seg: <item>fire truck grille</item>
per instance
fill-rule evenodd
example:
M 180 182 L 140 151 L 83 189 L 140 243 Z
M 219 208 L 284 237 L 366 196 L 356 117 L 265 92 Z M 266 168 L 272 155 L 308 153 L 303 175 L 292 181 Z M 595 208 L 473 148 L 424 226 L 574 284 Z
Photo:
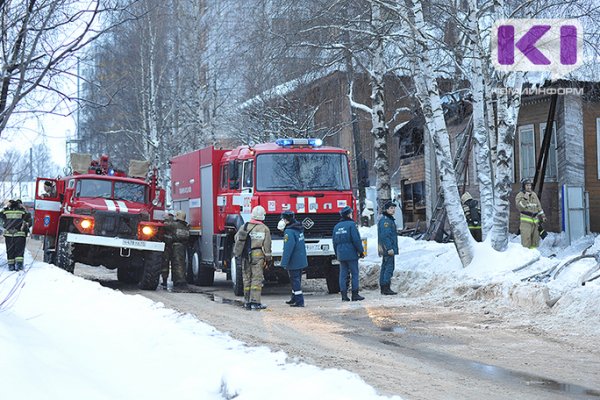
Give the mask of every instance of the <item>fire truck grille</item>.
M 296 214 L 296 219 L 303 225 L 305 238 L 327 238 L 331 237 L 334 226 L 340 221 L 340 217 L 339 213 L 331 214 L 302 213 L 304 214 Z M 277 225 L 280 218 L 280 214 L 273 214 L 269 215 L 266 215 L 264 222 L 270 229 L 272 236 L 277 237 L 283 236 L 283 233 L 277 229 Z
M 135 239 L 137 234 L 137 226 L 141 219 L 141 214 L 106 212 L 97 212 L 94 214 L 95 220 L 94 231 L 95 235 L 109 237 L 117 237 L 127 239 Z

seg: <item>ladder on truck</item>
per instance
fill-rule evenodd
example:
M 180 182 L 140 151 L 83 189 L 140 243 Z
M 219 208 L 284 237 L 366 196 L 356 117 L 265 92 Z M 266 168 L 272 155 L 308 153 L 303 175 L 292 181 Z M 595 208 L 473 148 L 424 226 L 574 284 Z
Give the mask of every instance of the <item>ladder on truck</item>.
M 466 174 L 468 166 L 468 162 L 472 146 L 473 126 L 472 116 L 469 120 L 465 129 L 459 136 L 460 136 L 453 161 L 453 165 L 457 181 L 466 182 Z M 423 240 L 435 240 L 439 242 L 447 242 L 450 235 L 445 232 L 444 228 L 446 221 L 446 209 L 445 209 L 443 192 L 440 190 L 438 194 L 432 216 L 427 230 L 422 237 Z

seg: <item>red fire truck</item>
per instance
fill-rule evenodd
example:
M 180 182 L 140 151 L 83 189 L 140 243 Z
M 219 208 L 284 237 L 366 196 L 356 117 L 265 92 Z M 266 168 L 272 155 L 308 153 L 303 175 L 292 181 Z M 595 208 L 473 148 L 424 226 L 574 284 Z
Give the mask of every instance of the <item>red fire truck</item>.
M 145 176 L 127 176 L 124 172 L 111 169 L 108 156 L 103 155 L 99 161 L 92 161 L 90 155 L 79 155 L 88 158 L 87 165 L 75 167 L 73 175 L 57 179 L 37 177 L 32 234 L 44 236 L 44 261 L 52 263 L 69 272 L 73 272 L 76 261 L 95 266 L 102 265 L 110 269 L 117 269 L 119 282 L 138 283 L 141 289 L 155 290 L 158 285 L 164 244 L 159 240 L 164 214 L 165 190 L 158 187 L 156 168 Z
M 232 150 L 223 150 L 210 147 L 174 157 L 171 161 L 171 179 L 173 208 L 186 211 L 194 240 L 188 263 L 188 282 L 206 286 L 213 286 L 215 271 L 224 271 L 232 282 L 235 295 L 243 295 L 241 260 L 231 257 L 235 233 L 250 217 L 251 209 L 258 204 L 266 209 L 265 223 L 270 229 L 273 240 L 273 261 L 265 270 L 265 280 L 288 282 L 287 275 L 284 269 L 280 267 L 283 245 L 282 233 L 276 227 L 282 211 L 291 210 L 303 225 L 309 265 L 306 272 L 308 278 L 326 278 L 329 292 L 339 293 L 339 263 L 335 258 L 331 239 L 333 227 L 339 220 L 339 210 L 348 205 L 354 206 L 355 200 L 352 192 L 347 151 L 332 147 L 323 147 L 320 139 L 280 139 L 273 143 L 237 147 Z

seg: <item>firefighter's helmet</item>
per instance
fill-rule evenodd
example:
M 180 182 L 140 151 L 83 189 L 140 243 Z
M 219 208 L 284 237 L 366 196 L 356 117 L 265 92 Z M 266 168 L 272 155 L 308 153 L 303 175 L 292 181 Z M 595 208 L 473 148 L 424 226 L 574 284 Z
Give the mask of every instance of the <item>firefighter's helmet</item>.
M 525 186 L 528 184 L 532 184 L 532 180 L 528 178 L 523 178 L 521 181 L 521 191 L 525 192 Z
M 177 210 L 175 214 L 175 218 L 178 220 L 186 222 L 186 215 L 185 211 L 181 210 Z
M 266 212 L 263 206 L 258 205 L 253 208 L 251 213 L 251 217 L 256 220 L 262 221 L 266 218 L 265 217 Z
M 461 201 L 463 204 L 467 202 L 469 200 L 473 199 L 473 198 L 469 192 L 465 192 L 461 197 Z

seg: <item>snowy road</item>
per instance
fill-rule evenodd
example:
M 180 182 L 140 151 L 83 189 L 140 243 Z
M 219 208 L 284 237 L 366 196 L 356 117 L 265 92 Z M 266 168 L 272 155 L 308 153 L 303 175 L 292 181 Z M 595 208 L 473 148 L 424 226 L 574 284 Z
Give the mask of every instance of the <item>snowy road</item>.
M 116 282 L 116 274 L 103 268 L 86 267 L 78 264 L 76 274 L 129 294 L 141 294 L 174 309 L 190 314 L 250 345 L 266 345 L 275 350 L 282 350 L 292 358 L 322 367 L 338 367 L 355 372 L 382 394 L 396 394 L 406 399 L 559 399 L 600 398 L 600 354 L 595 338 L 568 334 L 558 335 L 540 329 L 534 320 L 529 321 L 516 311 L 487 307 L 485 302 L 448 301 L 444 304 L 428 304 L 422 299 L 380 296 L 376 291 L 363 291 L 367 301 L 342 303 L 337 295 L 327 295 L 319 279 L 308 281 L 305 286 L 307 308 L 294 310 L 283 303 L 289 296 L 287 286 L 269 286 L 265 289 L 263 301 L 270 308 L 260 312 L 243 310 L 223 274 L 218 274 L 213 288 L 196 288 L 202 293 L 172 293 L 164 290 L 145 292 Z

